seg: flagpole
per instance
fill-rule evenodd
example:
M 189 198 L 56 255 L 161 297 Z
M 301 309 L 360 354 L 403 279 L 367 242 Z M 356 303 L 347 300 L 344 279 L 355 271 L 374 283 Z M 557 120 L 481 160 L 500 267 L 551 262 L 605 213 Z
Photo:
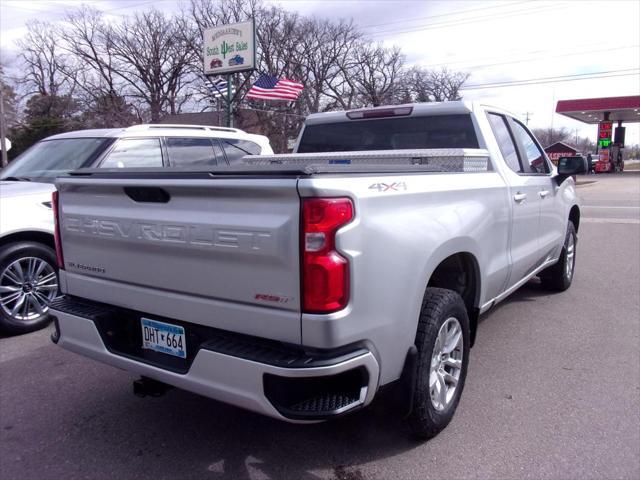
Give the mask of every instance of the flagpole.
M 232 75 L 228 73 L 227 78 L 227 127 L 231 128 L 233 127 L 232 110 Z

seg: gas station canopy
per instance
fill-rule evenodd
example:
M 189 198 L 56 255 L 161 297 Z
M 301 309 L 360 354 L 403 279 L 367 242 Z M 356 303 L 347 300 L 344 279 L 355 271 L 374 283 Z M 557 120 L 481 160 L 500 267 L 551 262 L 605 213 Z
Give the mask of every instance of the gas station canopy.
M 603 120 L 618 121 L 633 123 L 640 122 L 640 96 L 626 96 L 622 97 L 617 97 L 586 99 L 566 100 L 557 101 L 556 113 L 561 114 L 579 121 L 590 124 L 597 124 Z M 609 113 L 608 118 L 605 118 L 605 113 Z

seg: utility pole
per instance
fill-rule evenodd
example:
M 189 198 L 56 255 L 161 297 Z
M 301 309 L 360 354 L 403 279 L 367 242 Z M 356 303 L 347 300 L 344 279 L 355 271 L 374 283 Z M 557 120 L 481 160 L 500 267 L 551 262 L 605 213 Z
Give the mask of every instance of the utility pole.
M 529 111 L 525 112 L 525 122 L 528 127 L 530 117 L 532 114 L 532 112 L 527 112 Z
M 4 83 L 0 80 L 0 139 L 1 161 L 1 167 L 3 168 L 8 165 L 8 160 L 6 144 L 6 127 L 4 109 L 4 95 L 3 91 Z

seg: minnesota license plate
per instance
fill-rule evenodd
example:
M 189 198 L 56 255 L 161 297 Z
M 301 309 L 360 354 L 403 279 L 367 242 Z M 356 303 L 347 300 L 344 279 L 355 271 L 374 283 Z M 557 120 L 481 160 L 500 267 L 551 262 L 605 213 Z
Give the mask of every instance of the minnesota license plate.
M 183 327 L 145 318 L 141 318 L 142 338 L 142 348 L 148 349 L 182 358 L 186 358 L 186 344 L 185 331 Z

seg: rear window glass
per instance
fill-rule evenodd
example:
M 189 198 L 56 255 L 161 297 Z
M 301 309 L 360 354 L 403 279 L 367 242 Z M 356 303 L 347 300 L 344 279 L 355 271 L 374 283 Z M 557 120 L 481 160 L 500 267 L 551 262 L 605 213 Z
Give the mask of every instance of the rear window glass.
M 217 164 L 211 140 L 207 138 L 166 138 L 167 145 L 170 163 L 171 166 L 212 165 L 217 165 Z
M 350 120 L 334 123 L 310 125 L 306 126 L 298 148 L 299 153 L 343 151 L 418 149 L 445 148 L 478 148 L 478 142 L 470 115 L 460 114 L 455 115 L 423 116 L 366 120 Z
M 232 139 L 219 139 L 225 152 L 229 164 L 239 163 L 242 157 L 249 155 L 259 155 L 261 152 L 261 147 L 257 144 L 251 141 Z
M 129 138 L 127 139 L 120 139 L 113 149 L 99 167 L 104 168 L 121 168 L 144 167 L 162 167 L 163 165 L 161 146 L 159 138 Z

